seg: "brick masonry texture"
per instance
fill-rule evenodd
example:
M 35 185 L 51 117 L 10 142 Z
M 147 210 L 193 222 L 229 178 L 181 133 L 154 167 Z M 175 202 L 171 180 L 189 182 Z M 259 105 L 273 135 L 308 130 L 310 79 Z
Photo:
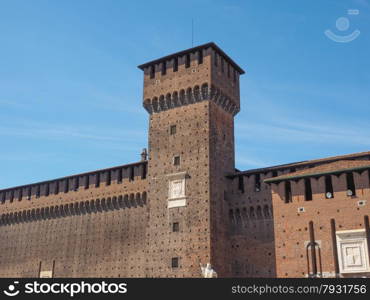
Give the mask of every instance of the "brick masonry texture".
M 44 272 L 49 272 L 54 277 L 202 277 L 200 265 L 210 263 L 220 277 L 309 277 L 312 263 L 307 255 L 307 244 L 310 240 L 309 227 L 312 222 L 320 253 L 318 273 L 336 276 L 331 227 L 331 219 L 335 220 L 336 230 L 365 229 L 365 216 L 369 216 L 369 204 L 359 205 L 359 200 L 370 200 L 369 175 L 370 152 L 354 154 L 245 171 L 235 170 L 234 117 L 240 109 L 239 76 L 245 72 L 212 42 L 141 65 L 144 75 L 143 105 L 149 114 L 149 128 L 148 159 L 135 163 L 8 189 L 0 190 L 0 277 L 38 277 Z M 171 180 L 177 176 L 184 179 L 185 195 L 171 208 Z M 329 174 L 332 179 L 334 197 L 327 200 L 325 178 Z M 356 195 L 348 196 L 347 172 L 353 174 Z M 306 200 L 307 177 L 311 184 L 312 200 Z M 286 201 L 286 182 L 290 182 L 292 201 Z M 325 175 L 312 174 L 311 170 L 325 170 Z M 290 178 L 298 174 L 307 174 L 304 178 Z

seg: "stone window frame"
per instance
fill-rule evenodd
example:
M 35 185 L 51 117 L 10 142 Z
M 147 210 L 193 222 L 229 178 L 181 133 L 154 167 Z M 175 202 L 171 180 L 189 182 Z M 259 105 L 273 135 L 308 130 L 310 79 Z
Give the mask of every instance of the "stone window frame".
M 180 166 L 181 164 L 181 156 L 179 155 L 174 155 L 173 158 L 173 165 L 176 166 Z
M 170 135 L 175 135 L 177 130 L 177 125 L 176 124 L 172 124 L 170 127 Z
M 187 173 L 185 172 L 180 172 L 178 173 L 169 174 L 167 175 L 168 181 L 168 199 L 167 197 L 168 204 L 168 208 L 179 207 L 187 206 L 186 205 L 186 199 L 187 201 L 186 192 L 186 183 Z M 182 187 L 182 192 L 180 196 L 175 197 L 172 195 L 173 183 L 176 181 L 181 181 Z
M 347 274 L 362 273 L 366 273 L 370 272 L 370 266 L 368 248 L 367 244 L 366 231 L 365 229 L 356 229 L 353 230 L 336 231 L 338 258 L 340 273 Z M 343 245 L 350 243 L 355 244 L 360 242 L 360 246 L 363 251 L 362 256 L 363 261 L 364 259 L 364 266 L 360 268 L 352 268 L 354 269 L 347 268 L 344 264 Z

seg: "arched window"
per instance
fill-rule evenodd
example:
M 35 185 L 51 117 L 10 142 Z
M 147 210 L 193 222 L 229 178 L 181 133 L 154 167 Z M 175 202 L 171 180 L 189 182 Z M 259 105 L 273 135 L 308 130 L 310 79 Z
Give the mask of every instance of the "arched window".
M 171 95 L 169 92 L 166 96 L 165 100 L 167 108 L 171 108 Z
M 270 213 L 269 206 L 267 205 L 265 205 L 263 211 L 265 218 L 268 218 L 266 219 L 270 218 Z
M 206 83 L 205 82 L 202 86 L 201 90 L 202 96 L 203 99 L 207 99 L 208 97 L 208 84 Z
M 178 93 L 176 90 L 172 95 L 172 102 L 174 107 L 177 107 L 178 105 Z
M 118 198 L 118 204 L 120 208 L 124 208 L 124 204 L 123 197 L 121 194 Z
M 88 213 L 92 213 L 91 212 L 90 202 L 89 201 L 85 201 L 85 204 L 84 204 L 86 212 Z
M 144 204 L 146 204 L 147 198 L 147 193 L 145 192 L 143 192 L 142 196 L 142 200 Z
M 167 107 L 165 107 L 165 102 L 164 97 L 162 94 L 159 98 L 159 105 L 162 110 L 163 110 Z
M 180 101 L 182 105 L 185 101 L 185 92 L 183 89 L 181 90 L 180 91 L 179 99 Z
M 136 200 L 135 198 L 136 202 L 137 203 L 141 203 L 141 197 L 140 193 L 136 193 Z
M 127 194 L 125 195 L 124 196 L 124 203 L 126 207 L 129 206 L 129 198 Z
M 261 206 L 257 206 L 256 215 L 257 213 L 257 219 L 262 219 L 263 215 L 262 217 L 262 210 Z
M 109 210 L 113 210 L 113 207 L 111 198 L 109 198 L 111 197 L 107 198 L 107 207 Z
M 154 97 L 152 101 L 152 104 L 154 112 L 158 112 L 159 111 L 158 102 L 158 98 L 156 97 Z
M 192 89 L 189 87 L 186 91 L 186 96 L 188 103 L 192 103 Z
M 255 212 L 254 207 L 250 207 L 250 218 L 255 218 Z
M 133 205 L 135 201 L 135 196 L 133 193 L 131 194 L 130 195 L 129 201 L 131 205 Z
M 199 86 L 196 85 L 194 88 L 194 95 L 195 101 L 199 101 L 200 99 L 200 91 Z
M 248 220 L 248 213 L 246 207 L 243 207 L 242 210 L 242 217 L 244 220 Z
M 119 208 L 118 202 L 117 201 L 117 197 L 115 196 L 113 197 L 112 198 L 112 204 L 114 209 L 118 210 Z

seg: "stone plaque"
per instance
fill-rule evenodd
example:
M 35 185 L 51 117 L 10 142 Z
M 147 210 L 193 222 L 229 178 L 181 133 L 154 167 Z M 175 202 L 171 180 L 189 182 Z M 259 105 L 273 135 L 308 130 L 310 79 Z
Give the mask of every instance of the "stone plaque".
M 366 237 L 366 233 L 364 229 L 356 230 L 340 231 L 336 232 L 337 238 L 338 255 L 340 270 L 341 273 L 357 273 L 370 272 L 368 251 Z

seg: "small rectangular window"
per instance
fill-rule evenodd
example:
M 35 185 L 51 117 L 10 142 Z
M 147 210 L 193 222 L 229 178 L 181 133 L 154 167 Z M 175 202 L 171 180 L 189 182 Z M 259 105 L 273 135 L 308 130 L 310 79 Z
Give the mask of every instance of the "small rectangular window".
M 255 174 L 255 191 L 258 192 L 261 190 L 261 181 L 260 174 Z
M 217 68 L 218 64 L 218 55 L 216 52 L 214 55 L 214 64 Z
M 134 167 L 133 166 L 129 168 L 129 179 L 130 181 L 134 181 L 135 177 L 134 171 Z
M 278 172 L 277 171 L 273 171 L 272 173 L 272 177 L 277 177 L 278 176 Z
M 230 66 L 231 65 L 227 64 L 227 77 L 230 78 Z
M 59 183 L 60 182 L 56 181 L 54 183 L 54 193 L 56 196 L 59 192 Z
M 122 168 L 118 169 L 117 181 L 118 183 L 122 183 L 122 169 L 120 169 Z
M 142 172 L 141 179 L 145 179 L 147 174 L 147 166 L 148 165 L 144 164 L 142 166 Z
M 173 63 L 173 72 L 177 72 L 178 70 L 178 57 L 175 57 Z
M 179 166 L 180 164 L 180 156 L 175 156 L 173 162 L 173 163 L 175 166 Z
M 31 200 L 32 194 L 32 187 L 30 187 L 32 186 L 28 187 L 27 195 L 27 199 L 30 200 Z
M 190 66 L 190 54 L 187 54 L 185 58 L 185 68 L 189 68 Z
M 74 191 L 77 191 L 79 187 L 79 177 L 75 177 L 74 182 Z
M 99 187 L 100 185 L 100 173 L 96 173 L 95 178 L 95 187 Z
M 292 196 L 291 183 L 290 181 L 286 181 L 285 184 L 285 203 L 289 203 L 292 202 Z
M 4 191 L 1 195 L 1 203 L 4 204 L 5 202 L 5 197 L 6 199 L 5 194 L 5 193 Z
M 172 268 L 178 268 L 179 266 L 179 258 L 177 257 L 173 257 L 171 260 L 171 264 Z
M 164 75 L 166 74 L 167 67 L 166 66 L 166 62 L 165 60 L 162 64 L 162 67 L 161 74 Z
M 233 76 L 233 82 L 236 82 L 237 71 L 235 70 L 234 69 Z
M 20 189 L 18 195 L 18 201 L 21 201 L 22 199 L 22 189 Z
M 245 176 L 241 175 L 239 176 L 238 177 L 238 188 L 243 194 L 244 192 L 244 177 Z
M 178 222 L 174 222 L 172 225 L 172 231 L 175 232 L 179 232 L 179 223 Z
M 37 185 L 36 188 L 36 198 L 39 198 L 41 193 L 40 190 L 40 185 Z
M 355 196 L 356 194 L 355 182 L 354 181 L 353 173 L 346 173 L 347 190 L 347 195 L 350 196 Z
M 69 179 L 66 179 L 65 182 L 64 189 L 64 193 L 67 193 L 69 190 Z
M 86 175 L 85 178 L 85 189 L 88 189 L 90 184 L 89 175 Z
M 11 204 L 12 203 L 14 199 L 14 190 L 11 190 L 10 193 L 10 198 L 9 196 L 10 199 Z
M 202 64 L 203 62 L 203 50 L 199 50 L 198 53 L 198 64 Z
M 50 185 L 48 182 L 45 186 L 45 196 L 49 196 L 50 192 Z
M 106 178 L 106 184 L 107 186 L 111 185 L 111 172 L 109 171 L 107 171 Z
M 221 71 L 223 74 L 224 70 L 224 61 L 222 57 L 220 57 L 221 61 Z
M 328 199 L 333 198 L 334 196 L 332 181 L 332 179 L 330 175 L 326 175 L 328 176 L 325 176 L 325 197 Z
M 305 200 L 307 201 L 311 201 L 312 199 L 312 193 L 311 180 L 308 178 L 307 177 L 304 181 L 305 187 Z
M 153 66 L 150 66 L 150 77 L 152 80 L 155 76 L 155 65 L 151 65 Z
M 170 128 L 170 134 L 172 135 L 176 134 L 176 125 L 171 125 Z
M 239 175 L 238 178 L 238 186 L 239 192 L 240 190 L 243 194 L 244 192 L 244 177 L 243 175 Z

